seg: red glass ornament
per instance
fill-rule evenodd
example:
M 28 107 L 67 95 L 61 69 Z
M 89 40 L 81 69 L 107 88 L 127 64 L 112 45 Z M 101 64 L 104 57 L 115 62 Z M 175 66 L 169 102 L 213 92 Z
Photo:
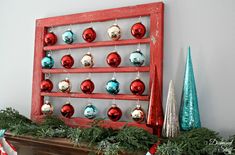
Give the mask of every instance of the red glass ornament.
M 143 82 L 138 78 L 136 79 L 135 80 L 131 82 L 130 87 L 130 91 L 135 95 L 142 95 L 145 90 L 145 86 L 144 82 Z
M 113 52 L 109 53 L 106 59 L 107 64 L 112 67 L 118 67 L 120 65 L 121 61 L 121 56 L 116 52 Z
M 46 45 L 54 45 L 57 41 L 57 36 L 52 32 L 50 32 L 46 34 L 44 38 L 44 41 Z
M 121 117 L 122 116 L 122 112 L 120 108 L 116 106 L 118 105 L 114 104 L 113 104 L 111 108 L 108 110 L 107 114 L 110 120 L 114 121 L 118 121 Z
M 74 109 L 72 105 L 71 106 L 70 102 L 66 102 L 66 104 L 62 106 L 61 110 L 61 114 L 65 117 L 67 118 L 71 118 L 74 113 Z
M 95 40 L 96 36 L 96 34 L 95 30 L 91 27 L 89 28 L 88 28 L 84 30 L 82 35 L 83 39 L 87 42 L 91 42 Z
M 81 84 L 80 87 L 83 93 L 87 94 L 91 94 L 94 90 L 95 86 L 93 82 L 89 79 L 84 80 Z
M 131 27 L 131 33 L 135 38 L 140 39 L 143 37 L 144 37 L 145 33 L 146 33 L 146 29 L 144 25 L 140 22 L 136 23 Z
M 41 91 L 44 92 L 51 92 L 51 91 L 53 88 L 53 83 L 50 81 L 52 80 L 46 79 L 42 81 L 41 82 Z
M 72 56 L 70 54 L 68 55 L 64 55 L 61 59 L 61 65 L 65 68 L 69 69 L 70 67 L 71 69 L 74 63 L 74 60 Z

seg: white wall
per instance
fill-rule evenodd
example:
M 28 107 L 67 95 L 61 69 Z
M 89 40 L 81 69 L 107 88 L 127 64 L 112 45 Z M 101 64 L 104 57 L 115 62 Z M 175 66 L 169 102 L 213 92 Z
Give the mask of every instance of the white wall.
M 165 7 L 164 64 L 164 107 L 167 93 L 168 83 L 171 78 L 175 81 L 177 98 L 178 104 L 180 101 L 185 60 L 188 45 L 191 45 L 195 76 L 197 85 L 202 125 L 220 132 L 225 136 L 235 134 L 235 114 L 234 91 L 235 85 L 234 81 L 235 77 L 234 67 L 235 47 L 233 44 L 235 40 L 235 0 L 228 0 L 165 0 Z M 16 0 L 2 0 L 0 3 L 0 32 L 1 74 L 0 79 L 1 83 L 0 96 L 0 109 L 7 107 L 12 107 L 18 110 L 26 116 L 30 116 L 33 62 L 34 42 L 35 19 L 40 18 L 75 13 L 118 7 L 153 2 L 155 0 L 135 0 L 129 1 L 121 0 L 117 1 L 113 0 L 92 1 L 82 0 L 78 1 L 58 0 L 53 0 L 49 1 L 45 0 L 36 1 L 28 0 L 24 0 L 20 1 Z

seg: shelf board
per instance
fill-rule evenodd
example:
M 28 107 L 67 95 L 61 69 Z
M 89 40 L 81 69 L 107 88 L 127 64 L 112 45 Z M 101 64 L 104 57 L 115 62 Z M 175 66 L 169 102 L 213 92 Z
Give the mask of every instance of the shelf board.
M 105 93 L 96 93 L 88 94 L 73 92 L 69 93 L 55 92 L 41 92 L 41 96 L 59 97 L 63 97 L 78 98 L 87 98 L 104 99 L 108 99 L 125 100 L 136 100 L 147 101 L 149 100 L 149 96 L 147 95 L 137 96 L 139 95 L 125 94 L 121 94 L 113 95 Z
M 121 121 L 120 120 L 115 122 L 114 122 L 110 120 L 106 119 L 105 119 L 100 122 L 100 126 L 104 127 L 105 128 L 121 129 L 122 127 L 126 125 L 127 126 L 133 126 L 142 128 L 151 133 L 152 132 L 152 128 L 147 126 L 145 122 L 139 123 L 132 121 L 133 122 Z M 94 120 L 92 119 L 85 118 L 79 117 L 66 118 L 62 116 L 59 117 L 69 126 L 74 127 L 76 127 L 89 128 Z M 41 115 L 36 117 L 37 121 L 41 122 L 44 118 L 45 116 L 43 115 Z
M 62 68 L 42 69 L 42 72 L 45 73 L 57 74 L 70 73 L 106 73 L 121 72 L 125 73 L 130 72 L 149 72 L 150 70 L 151 69 L 147 66 L 142 66 L 144 67 L 119 67 L 115 68 L 111 67 L 101 67 L 85 68 L 74 68 L 68 69 Z
M 87 43 L 81 43 L 67 44 L 63 44 L 50 46 L 46 46 L 42 49 L 44 49 L 44 51 L 48 51 L 52 50 L 52 51 L 56 50 L 73 49 L 80 48 L 97 47 L 109 46 L 120 45 L 125 45 L 140 44 L 138 43 L 143 44 L 148 43 L 150 42 L 150 38 L 145 38 L 141 39 L 129 39 L 125 40 L 111 41 L 102 41 Z
M 114 122 L 110 120 L 102 120 L 101 126 L 105 128 L 121 129 L 122 127 L 126 125 L 127 126 L 133 126 L 142 128 L 148 131 L 148 132 L 152 132 L 152 128 L 147 127 L 145 123 L 128 122 L 120 121 Z M 81 127 L 89 128 L 91 126 L 90 124 L 94 121 L 86 118 L 76 117 L 69 119 L 64 117 L 60 117 L 68 124 L 66 125 L 72 126 L 76 125 L 76 124 L 80 126 Z

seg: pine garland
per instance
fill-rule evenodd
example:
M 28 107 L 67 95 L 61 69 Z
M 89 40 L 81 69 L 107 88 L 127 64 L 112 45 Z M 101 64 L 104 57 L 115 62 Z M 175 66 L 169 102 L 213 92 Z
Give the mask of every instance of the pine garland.
M 125 126 L 119 130 L 114 130 L 110 128 L 101 128 L 102 119 L 98 119 L 93 121 L 90 128 L 85 129 L 81 128 L 72 128 L 65 125 L 63 121 L 58 118 L 54 116 L 47 116 L 41 124 L 36 124 L 24 116 L 19 114 L 19 112 L 11 108 L 7 108 L 6 110 L 0 110 L 0 129 L 6 129 L 14 135 L 27 135 L 32 136 L 37 138 L 41 138 L 48 137 L 46 138 L 55 137 L 67 138 L 77 147 L 81 147 L 81 144 L 85 144 L 92 149 L 96 151 L 90 153 L 90 155 L 95 154 L 113 155 L 117 155 L 123 152 L 128 152 L 132 154 L 137 154 L 137 152 L 147 152 L 150 147 L 159 140 L 162 142 L 158 147 L 157 155 L 206 155 L 229 154 L 235 154 L 235 135 L 224 141 L 216 132 L 205 128 L 195 129 L 187 132 L 183 132 L 177 137 L 172 139 L 159 139 L 155 136 L 140 128 L 134 127 L 129 127 Z

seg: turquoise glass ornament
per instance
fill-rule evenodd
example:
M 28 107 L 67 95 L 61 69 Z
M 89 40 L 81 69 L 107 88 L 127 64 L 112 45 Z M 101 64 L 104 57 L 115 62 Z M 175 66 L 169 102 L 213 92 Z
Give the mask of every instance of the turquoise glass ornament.
M 73 32 L 71 32 L 73 31 L 69 29 L 67 30 L 62 34 L 62 38 L 65 43 L 68 44 L 72 44 L 74 42 L 75 38 L 75 36 Z
M 41 61 L 42 68 L 47 69 L 51 69 L 54 65 L 54 60 L 49 53 L 48 55 L 44 57 Z
M 98 109 L 93 105 L 91 104 L 89 104 L 85 107 L 84 112 L 84 116 L 89 119 L 91 119 L 95 118 L 98 112 Z
M 106 84 L 106 91 L 110 94 L 115 94 L 113 95 L 118 94 L 119 90 L 119 82 L 114 78 L 111 79 L 113 80 L 109 80 Z
M 131 53 L 129 59 L 132 65 L 137 66 L 138 67 L 143 65 L 145 61 L 145 57 L 143 53 L 142 53 L 140 49 L 137 49 L 137 50 Z
M 181 130 L 186 131 L 190 130 L 194 128 L 199 128 L 201 127 L 200 114 L 199 115 L 198 101 L 196 87 L 194 76 L 193 67 L 192 63 L 190 47 L 189 46 L 187 60 L 186 62 L 184 79 L 183 84 L 183 88 L 181 101 L 180 114 L 179 118 Z

